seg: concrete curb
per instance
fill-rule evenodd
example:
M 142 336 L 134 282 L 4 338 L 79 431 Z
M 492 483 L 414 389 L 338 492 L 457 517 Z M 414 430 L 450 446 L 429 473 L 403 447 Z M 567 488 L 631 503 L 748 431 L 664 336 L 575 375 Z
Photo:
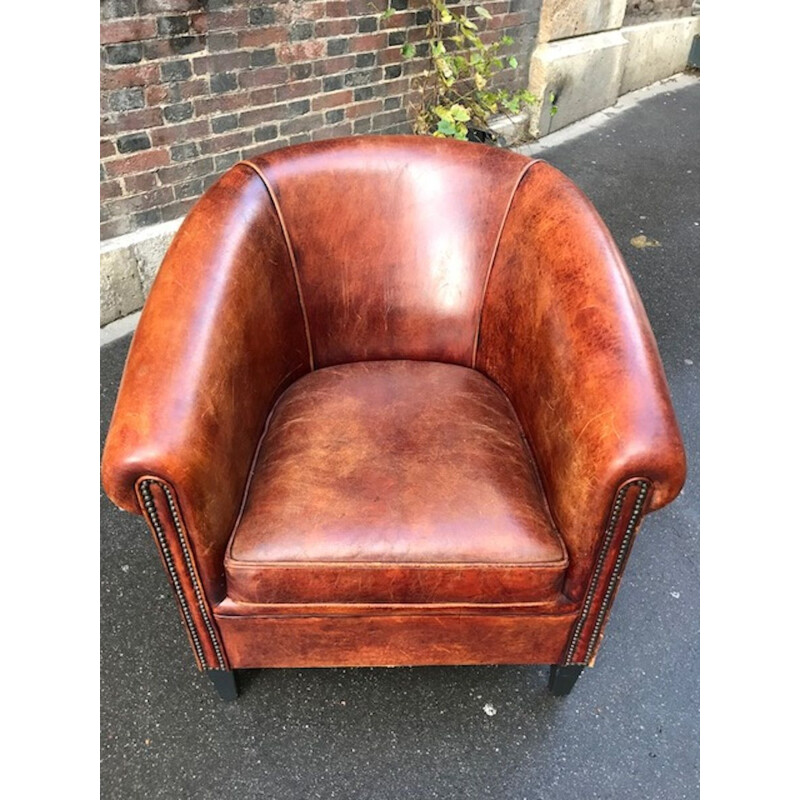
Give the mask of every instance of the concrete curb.
M 617 116 L 634 107 L 650 97 L 680 89 L 691 84 L 699 82 L 699 77 L 685 73 L 679 73 L 651 85 L 621 96 L 614 105 L 597 112 L 536 141 L 512 148 L 516 152 L 529 156 L 540 156 L 551 148 L 571 140 L 605 124 Z

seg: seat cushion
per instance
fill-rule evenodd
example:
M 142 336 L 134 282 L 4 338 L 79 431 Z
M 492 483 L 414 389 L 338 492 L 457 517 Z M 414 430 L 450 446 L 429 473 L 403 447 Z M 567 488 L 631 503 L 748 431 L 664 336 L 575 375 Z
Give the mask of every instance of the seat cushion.
M 566 550 L 552 523 L 524 437 L 508 399 L 494 383 L 475 370 L 450 364 L 409 361 L 373 361 L 330 367 L 306 375 L 290 387 L 276 404 L 255 462 L 243 510 L 225 556 L 229 597 L 251 603 L 492 603 L 549 602 L 558 597 L 567 564 Z

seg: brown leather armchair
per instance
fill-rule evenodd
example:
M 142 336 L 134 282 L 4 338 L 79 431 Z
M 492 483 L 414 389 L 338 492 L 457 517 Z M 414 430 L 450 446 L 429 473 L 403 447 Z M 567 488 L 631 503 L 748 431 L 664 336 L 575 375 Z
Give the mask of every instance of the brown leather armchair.
M 550 664 L 552 691 L 567 694 L 584 665 L 592 663 L 642 515 L 670 503 L 683 486 L 686 463 L 657 348 L 638 294 L 605 225 L 580 190 L 552 166 L 501 149 L 422 137 L 356 137 L 285 148 L 236 165 L 202 196 L 175 237 L 153 286 L 132 343 L 104 452 L 103 485 L 116 505 L 146 518 L 171 582 L 198 666 L 209 673 L 222 696 L 236 696 L 233 669 L 261 667 L 469 664 Z

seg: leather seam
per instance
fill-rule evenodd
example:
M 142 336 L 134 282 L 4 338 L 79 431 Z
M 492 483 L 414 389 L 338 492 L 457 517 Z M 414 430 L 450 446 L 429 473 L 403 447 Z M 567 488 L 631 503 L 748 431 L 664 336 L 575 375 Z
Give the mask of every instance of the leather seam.
M 630 482 L 621 487 L 617 493 L 598 557 L 581 611 L 572 633 L 564 659 L 564 665 L 589 663 L 590 655 L 608 610 L 608 606 L 613 589 L 618 581 L 620 568 L 631 542 L 632 534 L 638 522 L 650 484 L 644 480 Z M 633 513 L 626 527 L 626 532 L 617 555 L 613 572 L 605 591 L 597 619 L 594 624 L 585 660 L 581 662 L 572 661 L 587 621 L 599 586 L 600 576 L 604 568 L 624 502 L 630 489 L 637 484 L 640 488 Z
M 168 504 L 173 525 L 176 533 L 195 597 L 198 604 L 203 622 L 218 661 L 219 669 L 225 669 L 225 659 L 222 653 L 222 649 L 211 621 L 214 612 L 206 606 L 203 594 L 189 551 L 189 547 L 177 511 L 173 494 L 165 482 L 150 478 L 145 478 L 139 482 L 138 487 L 146 513 L 156 534 L 156 539 L 168 569 L 168 573 L 173 585 L 201 666 L 204 670 L 210 668 L 204 654 L 195 622 L 189 609 L 187 599 L 175 570 L 175 564 L 166 542 L 166 536 L 149 488 L 150 483 L 158 485 L 164 493 Z
M 523 179 L 533 165 L 539 163 L 542 159 L 534 159 L 529 161 L 520 172 L 510 193 L 497 235 L 484 280 L 473 343 L 471 364 L 472 368 L 476 368 L 478 346 L 485 302 L 490 278 L 494 267 L 500 243 L 514 198 Z
M 568 560 L 544 562 L 393 562 L 385 561 L 365 562 L 343 561 L 266 561 L 260 562 L 229 559 L 228 564 L 231 568 L 254 569 L 260 569 L 265 567 L 294 569 L 321 568 L 337 569 L 344 567 L 348 569 L 392 568 L 441 569 L 502 569 L 523 568 L 528 570 L 562 568 L 568 567 Z
M 262 170 L 255 164 L 248 160 L 242 160 L 238 164 L 248 167 L 254 171 L 260 178 L 273 204 L 289 255 L 299 301 L 303 318 L 309 357 L 309 362 L 311 371 L 315 370 L 315 364 L 308 316 L 303 294 L 294 250 L 285 220 L 275 192 Z
M 308 619 L 351 619 L 355 618 L 378 619 L 401 617 L 408 617 L 418 619 L 428 619 L 437 617 L 436 613 L 424 614 L 415 611 L 377 614 L 358 610 L 358 612 L 349 614 L 329 614 L 317 612 L 290 614 L 258 614 L 238 615 L 226 613 L 215 613 L 215 619 L 222 620 L 242 620 L 265 619 L 277 620 Z M 458 618 L 460 616 L 488 619 L 495 617 L 517 617 L 525 619 L 534 618 L 551 618 L 555 619 L 574 616 L 576 612 L 566 613 L 525 613 L 503 612 L 492 614 L 478 613 L 476 609 L 476 613 L 471 613 L 467 611 L 462 614 L 445 614 L 446 617 Z
M 430 603 L 399 603 L 395 601 L 380 603 L 366 603 L 362 602 L 346 603 L 272 603 L 237 601 L 229 597 L 225 600 L 251 607 L 265 605 L 268 609 L 290 606 L 308 610 L 296 610 L 295 615 L 347 616 L 347 613 L 325 611 L 333 605 L 349 612 L 354 611 L 366 614 L 375 609 L 383 613 L 407 613 L 418 614 L 422 612 L 427 616 L 442 610 L 450 611 L 460 609 L 482 611 L 486 609 L 494 609 L 513 613 L 517 609 L 546 608 L 546 613 L 553 616 L 575 616 L 580 609 L 565 610 L 552 608 L 553 601 L 525 601 L 500 603 L 468 601 L 457 601 Z M 211 610 L 215 617 L 241 618 L 252 616 L 248 614 L 237 614 L 223 608 L 219 604 Z M 271 613 L 266 610 L 257 613 L 268 616 L 282 616 L 285 612 Z

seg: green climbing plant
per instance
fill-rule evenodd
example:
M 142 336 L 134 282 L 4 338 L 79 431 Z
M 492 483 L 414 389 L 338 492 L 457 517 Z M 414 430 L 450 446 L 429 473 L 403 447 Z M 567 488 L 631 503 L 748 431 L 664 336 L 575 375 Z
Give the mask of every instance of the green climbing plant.
M 466 140 L 472 132 L 487 132 L 489 118 L 500 113 L 515 114 L 538 101 L 527 89 L 514 92 L 493 86 L 493 77 L 504 68 L 518 69 L 517 57 L 503 54 L 502 50 L 513 43 L 512 37 L 505 35 L 497 41 L 488 44 L 483 41 L 477 24 L 465 12 L 450 10 L 444 0 L 428 0 L 431 16 L 426 28 L 425 40 L 418 46 L 407 42 L 402 48 L 402 55 L 406 60 L 419 55 L 427 55 L 431 64 L 412 85 L 419 100 L 411 103 L 415 133 Z M 480 4 L 473 7 L 478 18 L 492 19 L 491 13 Z M 390 17 L 395 13 L 390 1 L 383 17 Z

